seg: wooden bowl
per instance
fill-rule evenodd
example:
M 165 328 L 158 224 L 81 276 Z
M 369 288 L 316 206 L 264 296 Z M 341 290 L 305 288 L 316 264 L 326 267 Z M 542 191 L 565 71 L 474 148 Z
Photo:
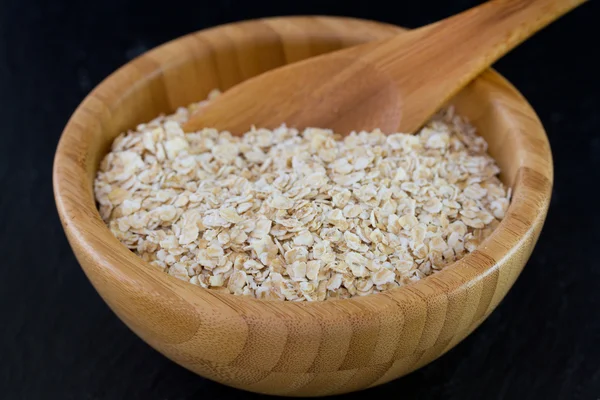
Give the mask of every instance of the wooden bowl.
M 114 312 L 143 340 L 175 362 L 207 378 L 250 391 L 291 396 L 345 393 L 375 386 L 407 374 L 439 357 L 471 333 L 497 306 L 517 278 L 532 251 L 542 227 L 550 200 L 553 170 L 549 144 L 542 125 L 526 100 L 498 73 L 487 71 L 453 100 L 459 113 L 466 114 L 489 143 L 490 152 L 500 163 L 503 181 L 512 187 L 514 195 L 505 220 L 479 248 L 443 271 L 409 286 L 359 298 L 312 303 L 272 302 L 216 293 L 176 279 L 146 264 L 117 240 L 101 220 L 94 201 L 93 180 L 102 157 L 106 154 L 113 139 L 121 132 L 188 103 L 203 99 L 212 88 L 226 89 L 236 83 L 274 67 L 333 50 L 403 32 L 399 27 L 355 19 L 324 17 L 287 17 L 237 23 L 205 30 L 168 43 L 133 60 L 102 82 L 79 106 L 65 128 L 56 153 L 53 178 L 56 203 L 67 238 L 90 281 Z

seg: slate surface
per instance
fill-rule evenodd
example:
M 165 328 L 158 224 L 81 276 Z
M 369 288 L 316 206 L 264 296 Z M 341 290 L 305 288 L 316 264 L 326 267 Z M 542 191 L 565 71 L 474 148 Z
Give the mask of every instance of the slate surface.
M 413 28 L 474 6 L 477 1 L 410 1 L 393 4 L 380 0 L 361 1 L 305 0 L 298 2 L 258 0 L 251 1 L 171 2 L 108 0 L 100 2 L 0 0 L 0 239 L 2 275 L 0 285 L 0 399 L 186 399 L 231 397 L 254 398 L 259 396 L 231 389 L 198 377 L 162 357 L 130 332 L 111 312 L 91 287 L 74 259 L 58 221 L 51 190 L 51 166 L 58 137 L 71 112 L 94 85 L 119 66 L 145 50 L 186 33 L 225 22 L 270 15 L 313 14 L 345 15 L 380 20 Z M 535 252 L 521 277 L 497 311 L 470 337 L 436 362 L 402 379 L 347 398 L 506 399 L 600 399 L 600 247 L 598 197 L 600 178 L 600 113 L 597 57 L 598 3 L 593 1 L 552 25 L 500 61 L 495 67 L 516 85 L 535 107 L 549 134 L 555 158 L 555 188 L 549 216 Z

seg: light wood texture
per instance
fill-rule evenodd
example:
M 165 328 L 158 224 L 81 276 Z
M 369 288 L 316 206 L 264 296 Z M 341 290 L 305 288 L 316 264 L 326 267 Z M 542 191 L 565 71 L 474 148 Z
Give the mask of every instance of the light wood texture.
M 506 218 L 479 249 L 441 272 L 412 285 L 365 297 L 316 303 L 269 302 L 221 294 L 194 286 L 154 269 L 120 244 L 101 220 L 94 201 L 92 185 L 100 160 L 106 153 L 112 140 L 121 132 L 179 106 L 203 99 L 215 86 L 223 90 L 270 69 L 330 51 L 399 34 L 403 29 L 384 24 L 345 18 L 319 17 L 290 17 L 243 22 L 202 31 L 168 43 L 137 58 L 106 79 L 80 104 L 65 128 L 56 153 L 53 178 L 57 208 L 67 236 L 77 258 L 94 287 L 112 309 L 136 334 L 170 359 L 203 376 L 225 384 L 257 392 L 295 396 L 343 393 L 378 385 L 408 373 L 441 356 L 474 330 L 498 305 L 521 272 L 538 238 L 549 205 L 553 175 L 551 153 L 543 127 L 525 99 L 497 73 L 487 70 L 453 99 L 458 109 L 478 127 L 503 170 L 502 179 L 514 189 L 514 197 Z
M 314 58 L 266 73 L 237 85 L 205 109 L 193 116 L 183 128 L 187 133 L 206 127 L 214 127 L 240 134 L 249 130 L 251 126 L 275 128 L 284 123 L 295 128 L 314 127 L 330 128 L 339 133 L 379 128 L 384 132 L 414 132 L 424 123 L 450 98 L 495 61 L 535 32 L 586 0 L 493 0 L 460 14 L 405 34 Z

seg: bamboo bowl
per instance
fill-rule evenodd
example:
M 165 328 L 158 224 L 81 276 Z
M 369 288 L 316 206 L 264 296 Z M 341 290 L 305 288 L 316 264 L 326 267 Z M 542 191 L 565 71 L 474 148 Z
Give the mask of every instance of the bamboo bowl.
M 529 257 L 540 233 L 549 205 L 553 175 L 551 152 L 543 127 L 529 104 L 510 83 L 490 69 L 453 99 L 459 113 L 467 116 L 489 143 L 490 152 L 500 164 L 503 181 L 513 188 L 513 199 L 505 219 L 481 247 L 446 269 L 415 284 L 383 293 L 358 298 L 311 303 L 270 302 L 217 293 L 194 286 L 152 268 L 118 242 L 99 217 L 92 189 L 95 173 L 112 140 L 123 131 L 163 113 L 204 98 L 212 88 L 225 89 L 245 79 L 275 67 L 329 51 L 399 33 L 401 28 L 374 22 L 345 18 L 319 17 L 287 17 L 237 23 L 209 29 L 172 41 L 135 59 L 107 78 L 81 103 L 66 126 L 56 152 L 53 177 L 56 203 L 67 238 L 89 280 L 115 313 L 144 341 L 177 363 L 205 377 L 235 387 L 262 393 L 296 396 L 314 396 L 349 392 L 379 385 L 406 374 L 434 360 L 465 338 L 493 311 L 515 281 Z

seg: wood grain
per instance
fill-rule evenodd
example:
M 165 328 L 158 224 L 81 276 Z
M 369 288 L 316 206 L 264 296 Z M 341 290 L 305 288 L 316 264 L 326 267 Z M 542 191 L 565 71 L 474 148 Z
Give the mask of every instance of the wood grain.
M 193 115 L 184 126 L 185 132 L 193 132 L 205 127 L 214 127 L 237 134 L 247 132 L 252 126 L 274 128 L 284 123 L 295 128 L 317 127 L 330 128 L 339 133 L 380 128 L 384 133 L 415 132 L 449 99 L 496 60 L 540 29 L 586 0 L 491 0 L 484 4 L 433 24 L 402 34 L 313 58 L 268 72 L 235 86 L 217 99 L 208 107 Z M 278 60 L 277 53 L 259 54 L 254 53 L 241 55 L 248 60 Z
M 269 302 L 212 292 L 189 284 L 154 269 L 120 244 L 101 220 L 94 201 L 92 183 L 100 161 L 119 132 L 193 101 L 202 100 L 214 86 L 223 90 L 266 70 L 322 53 L 399 34 L 403 30 L 389 25 L 347 18 L 319 17 L 288 17 L 243 22 L 205 30 L 168 43 L 137 58 L 107 78 L 79 106 L 64 129 L 55 157 L 53 181 L 57 208 L 71 247 L 91 283 L 111 308 L 141 338 L 170 359 L 203 376 L 239 388 L 265 393 L 295 396 L 336 394 L 366 388 L 397 378 L 438 358 L 475 329 L 496 307 L 518 277 L 538 238 L 549 205 L 553 175 L 551 154 L 544 129 L 526 100 L 503 78 L 489 69 L 452 99 L 459 112 L 469 117 L 490 144 L 490 151 L 503 169 L 502 179 L 514 189 L 514 199 L 503 222 L 477 250 L 441 272 L 412 285 L 365 297 L 312 303 Z M 253 52 L 261 53 L 261 61 L 251 59 Z

